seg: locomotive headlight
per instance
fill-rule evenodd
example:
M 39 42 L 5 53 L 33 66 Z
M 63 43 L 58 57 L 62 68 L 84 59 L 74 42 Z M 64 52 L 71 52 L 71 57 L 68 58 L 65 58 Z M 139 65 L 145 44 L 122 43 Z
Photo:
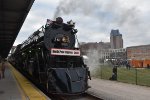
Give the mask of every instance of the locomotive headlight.
M 67 43 L 71 42 L 70 41 L 68 36 L 63 36 L 62 38 L 62 42 Z
M 58 38 L 55 40 L 58 42 L 61 40 Z

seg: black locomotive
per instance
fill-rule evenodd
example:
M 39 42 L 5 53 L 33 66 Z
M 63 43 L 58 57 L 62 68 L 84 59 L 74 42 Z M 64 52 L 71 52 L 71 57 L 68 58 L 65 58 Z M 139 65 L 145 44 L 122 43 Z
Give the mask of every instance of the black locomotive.
M 84 64 L 82 56 L 80 53 L 80 49 L 75 47 L 75 44 L 77 40 L 76 36 L 77 30 L 73 28 L 75 27 L 75 23 L 72 21 L 66 22 L 68 23 L 63 23 L 63 18 L 59 17 L 55 20 L 57 21 L 52 21 L 48 20 L 46 25 L 41 27 L 40 29 L 36 31 L 26 40 L 21 44 L 19 44 L 16 48 L 15 52 L 12 54 L 11 59 L 14 64 L 14 66 L 23 72 L 25 72 L 37 83 L 44 87 L 48 93 L 65 94 L 73 94 L 84 93 L 88 88 L 88 80 L 90 77 L 89 71 L 87 66 Z

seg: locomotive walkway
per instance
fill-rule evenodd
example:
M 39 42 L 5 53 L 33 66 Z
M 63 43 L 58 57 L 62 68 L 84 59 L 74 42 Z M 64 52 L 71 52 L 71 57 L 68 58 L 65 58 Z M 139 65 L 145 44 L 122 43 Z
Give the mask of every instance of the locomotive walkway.
M 89 81 L 91 88 L 87 91 L 91 94 L 93 94 L 105 100 L 150 100 L 150 87 L 136 85 L 132 84 L 124 83 L 113 81 L 106 80 L 93 78 L 91 81 Z
M 5 74 L 5 78 L 0 80 L 0 100 L 51 100 L 46 96 L 32 84 L 23 76 L 8 63 L 7 64 L 8 66 L 6 67 Z

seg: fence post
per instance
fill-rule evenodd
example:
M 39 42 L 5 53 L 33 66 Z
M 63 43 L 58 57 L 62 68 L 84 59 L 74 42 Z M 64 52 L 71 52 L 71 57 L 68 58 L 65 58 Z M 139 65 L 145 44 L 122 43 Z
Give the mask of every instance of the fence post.
M 101 76 L 101 80 L 102 78 L 102 64 L 100 67 L 100 71 L 101 75 L 100 73 Z M 104 65 L 104 64 L 103 63 L 103 65 Z
M 135 72 L 136 76 L 136 86 L 137 84 L 137 68 L 135 68 L 136 74 Z

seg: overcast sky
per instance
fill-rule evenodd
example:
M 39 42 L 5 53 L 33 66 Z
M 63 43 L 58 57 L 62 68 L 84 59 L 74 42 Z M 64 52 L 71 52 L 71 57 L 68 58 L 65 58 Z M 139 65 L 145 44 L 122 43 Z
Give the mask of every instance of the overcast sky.
M 109 42 L 110 40 L 110 33 L 111 29 L 119 29 L 120 32 L 123 36 L 124 43 L 124 47 L 132 46 L 137 45 L 143 45 L 150 44 L 150 6 L 150 0 L 35 0 L 35 1 L 30 11 L 14 44 L 15 45 L 21 43 L 28 38 L 29 34 L 30 35 L 39 28 L 46 23 L 46 19 L 50 19 L 54 20 L 56 16 L 61 16 L 64 20 L 64 22 L 71 20 L 71 19 L 76 22 L 76 28 L 77 28 L 79 32 L 77 33 L 79 41 L 82 42 L 98 42 L 102 41 L 105 42 Z

